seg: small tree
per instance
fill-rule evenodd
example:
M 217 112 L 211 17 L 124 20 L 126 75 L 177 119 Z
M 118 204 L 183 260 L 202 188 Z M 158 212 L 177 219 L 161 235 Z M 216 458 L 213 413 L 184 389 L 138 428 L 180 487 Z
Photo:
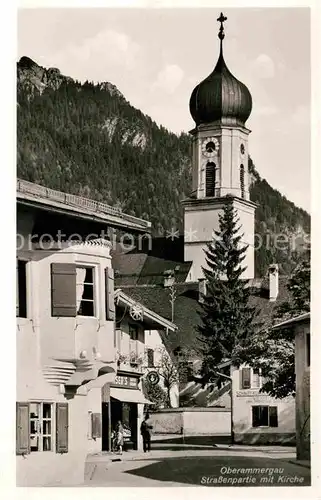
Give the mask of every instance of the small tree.
M 249 364 L 255 369 L 259 370 L 264 378 L 264 383 L 260 391 L 267 393 L 273 397 L 280 398 L 284 398 L 290 395 L 295 396 L 295 341 L 291 328 L 288 329 L 276 330 L 270 328 L 263 331 L 257 332 L 249 341 L 246 345 L 239 349 L 239 357 L 245 362 Z M 280 304 L 276 311 L 273 319 L 275 323 L 293 317 L 310 310 L 310 265 L 308 257 L 298 264 L 289 281 L 287 287 L 290 293 L 289 299 Z
M 142 386 L 143 392 L 146 398 L 153 403 L 153 409 L 158 410 L 156 409 L 163 408 L 166 404 L 166 393 L 162 387 L 158 384 L 153 384 L 146 379 L 144 378 L 142 381 Z
M 179 350 L 179 354 L 174 354 L 177 349 L 172 350 L 168 345 L 166 349 L 163 345 L 156 349 L 158 359 L 154 367 L 155 371 L 159 374 L 161 384 L 164 388 L 164 389 L 158 384 L 153 387 L 159 387 L 163 391 L 165 396 L 163 402 L 166 407 L 170 408 L 172 407 L 171 398 L 171 390 L 175 385 L 179 386 L 180 379 L 187 379 L 191 371 L 188 361 L 188 355 L 183 351 Z M 168 353 L 170 349 L 171 355 Z
M 178 366 L 175 359 L 170 357 L 170 356 L 164 347 L 159 349 L 160 356 L 159 360 L 156 366 L 158 372 L 162 379 L 164 387 L 166 391 L 166 406 L 170 408 L 172 407 L 171 400 L 170 396 L 171 390 L 174 385 L 179 383 L 179 373 Z
M 200 373 L 203 383 L 216 382 L 218 365 L 226 359 L 234 360 L 236 347 L 243 343 L 249 336 L 253 335 L 257 327 L 256 320 L 257 313 L 254 307 L 249 306 L 250 289 L 248 280 L 242 278 L 245 269 L 242 265 L 248 247 L 242 244 L 242 236 L 240 232 L 239 220 L 233 206 L 233 201 L 232 197 L 227 197 L 223 208 L 223 212 L 219 217 L 219 230 L 214 232 L 213 241 L 207 244 L 207 248 L 205 249 L 207 268 L 203 268 L 204 275 L 207 281 L 207 293 L 203 298 L 201 316 L 202 323 L 199 328 L 202 354 L 202 365 Z

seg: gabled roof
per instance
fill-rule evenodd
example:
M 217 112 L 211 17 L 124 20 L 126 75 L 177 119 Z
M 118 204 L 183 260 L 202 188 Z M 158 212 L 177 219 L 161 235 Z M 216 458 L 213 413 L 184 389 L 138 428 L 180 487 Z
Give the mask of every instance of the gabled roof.
M 252 288 L 252 295 L 250 301 L 250 305 L 258 308 L 259 312 L 258 321 L 262 323 L 266 327 L 272 326 L 274 320 L 274 316 L 278 307 L 281 303 L 290 299 L 291 295 L 287 287 L 288 280 L 288 276 L 279 276 L 279 291 L 277 299 L 275 302 L 269 300 L 269 287 L 268 282 L 263 280 L 260 287 L 257 288 L 255 287 Z
M 306 322 L 310 321 L 310 312 L 306 312 L 299 315 L 281 322 L 273 326 L 273 329 L 287 328 L 288 327 L 294 326 L 299 323 Z
M 184 283 L 191 268 L 192 262 L 179 262 L 171 260 L 165 259 L 160 258 L 152 256 L 148 256 L 141 271 L 140 276 L 137 282 L 138 285 L 148 285 L 146 284 L 155 285 L 163 285 L 164 279 L 164 273 L 167 271 L 173 271 L 175 274 L 175 281 L 179 283 Z
M 176 297 L 174 308 L 174 314 L 173 323 L 177 326 L 177 330 L 170 334 L 172 348 L 180 346 L 185 346 L 191 349 L 197 349 L 198 345 L 197 338 L 197 326 L 200 322 L 200 318 L 199 313 L 201 309 L 198 299 L 198 283 L 180 283 L 175 285 Z M 140 286 L 122 286 L 122 292 L 151 310 L 172 322 L 172 312 L 170 300 L 170 293 L 169 289 L 159 285 L 142 285 Z
M 162 316 L 153 310 L 147 307 L 142 303 L 126 293 L 120 289 L 115 290 L 115 297 L 116 305 L 120 306 L 129 307 L 138 306 L 141 308 L 143 315 L 143 322 L 152 329 L 156 329 L 160 327 L 164 328 L 173 332 L 177 331 L 177 326 L 172 322 Z
M 179 283 L 185 282 L 193 262 L 183 262 L 162 258 L 144 253 L 132 253 L 120 254 L 113 251 L 112 263 L 117 279 L 118 286 L 127 285 L 163 285 L 164 279 L 164 273 L 167 271 L 171 271 L 175 272 L 175 281 Z
M 142 269 L 147 258 L 147 254 L 142 253 L 130 254 L 118 254 L 112 251 L 112 266 L 114 270 L 118 285 L 135 285 L 139 279 Z

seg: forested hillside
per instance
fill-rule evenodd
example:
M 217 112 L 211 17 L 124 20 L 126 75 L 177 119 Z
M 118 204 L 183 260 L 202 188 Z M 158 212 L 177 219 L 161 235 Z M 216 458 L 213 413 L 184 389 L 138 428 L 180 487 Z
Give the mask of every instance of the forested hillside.
M 17 173 L 18 177 L 56 189 L 93 198 L 120 207 L 127 213 L 150 220 L 155 234 L 161 234 L 167 229 L 174 227 L 182 230 L 183 215 L 180 201 L 190 194 L 191 186 L 190 137 L 186 134 L 176 135 L 159 126 L 139 110 L 131 106 L 115 86 L 107 82 L 96 84 L 87 82 L 83 84 L 63 75 L 56 68 L 44 69 L 25 56 L 17 64 Z M 270 186 L 257 172 L 251 160 L 249 166 L 252 176 L 251 199 L 259 204 L 256 215 L 256 230 L 261 236 L 269 232 L 275 234 L 282 232 L 293 235 L 302 230 L 309 232 L 310 216 L 303 210 L 298 208 Z M 263 274 L 268 263 L 275 261 L 282 264 L 282 271 L 287 273 L 297 259 L 297 252 L 282 251 L 263 247 L 257 253 L 256 265 L 258 273 Z

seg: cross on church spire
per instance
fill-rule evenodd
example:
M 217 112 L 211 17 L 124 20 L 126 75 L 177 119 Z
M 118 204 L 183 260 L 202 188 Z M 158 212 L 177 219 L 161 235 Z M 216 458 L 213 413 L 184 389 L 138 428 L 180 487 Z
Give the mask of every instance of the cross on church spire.
M 218 36 L 221 41 L 221 45 L 223 40 L 225 36 L 224 32 L 224 28 L 223 24 L 227 19 L 228 18 L 224 16 L 222 12 L 221 11 L 220 17 L 216 20 L 221 23 L 220 24 L 219 32 Z

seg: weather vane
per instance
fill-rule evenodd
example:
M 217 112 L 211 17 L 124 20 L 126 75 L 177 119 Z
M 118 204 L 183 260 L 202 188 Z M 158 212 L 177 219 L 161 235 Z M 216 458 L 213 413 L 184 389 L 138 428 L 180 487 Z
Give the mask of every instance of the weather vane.
M 220 17 L 216 20 L 221 23 L 220 24 L 219 32 L 218 36 L 221 41 L 223 40 L 225 36 L 224 32 L 224 28 L 223 24 L 227 19 L 228 18 L 224 16 L 222 12 L 221 11 Z

